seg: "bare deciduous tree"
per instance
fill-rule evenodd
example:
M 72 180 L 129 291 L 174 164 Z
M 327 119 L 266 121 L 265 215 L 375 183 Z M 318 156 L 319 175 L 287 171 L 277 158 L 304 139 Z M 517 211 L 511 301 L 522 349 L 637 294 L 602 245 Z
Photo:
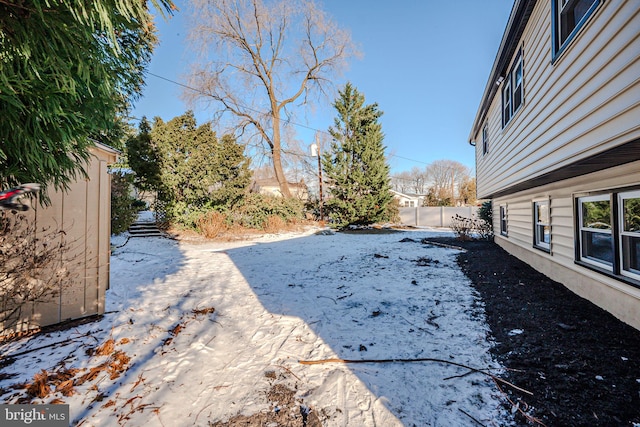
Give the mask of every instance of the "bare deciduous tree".
M 470 176 L 471 172 L 469 168 L 459 162 L 452 160 L 436 160 L 426 167 L 425 172 L 429 186 L 429 192 L 433 199 L 433 202 L 439 205 L 444 204 L 455 205 L 458 198 L 460 188 Z
M 242 132 L 248 131 L 249 138 L 258 138 L 269 151 L 275 175 L 285 197 L 290 194 L 283 168 L 282 126 L 291 120 L 294 109 L 306 104 L 312 95 L 327 95 L 332 77 L 346 66 L 346 60 L 357 54 L 348 32 L 340 28 L 311 0 L 279 0 L 275 1 L 251 0 L 195 0 L 191 2 L 193 9 L 193 26 L 190 30 L 190 38 L 201 50 L 202 56 L 192 67 L 188 83 L 197 90 L 184 93 L 191 101 L 206 100 L 215 102 L 218 117 L 230 112 L 235 119 L 234 126 Z

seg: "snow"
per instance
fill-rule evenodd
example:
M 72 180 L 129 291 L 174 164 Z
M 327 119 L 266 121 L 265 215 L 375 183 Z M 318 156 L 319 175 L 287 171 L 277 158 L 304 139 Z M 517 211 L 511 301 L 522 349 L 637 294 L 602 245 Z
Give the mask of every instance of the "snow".
M 423 238 L 443 233 L 419 230 L 392 234 L 317 233 L 317 228 L 303 232 L 264 236 L 241 242 L 180 243 L 166 238 L 118 238 L 111 259 L 111 287 L 107 293 L 107 314 L 99 321 L 6 344 L 0 349 L 5 356 L 68 340 L 21 356 L 2 370 L 9 378 L 0 381 L 4 403 L 16 403 L 25 392 L 7 389 L 12 383 L 29 382 L 43 369 L 50 373 L 72 368 L 83 369 L 76 378 L 111 358 L 90 352 L 112 337 L 116 349 L 130 357 L 125 370 L 114 376 L 103 370 L 94 378 L 76 386 L 71 397 L 56 391 L 32 403 L 49 403 L 55 399 L 69 404 L 74 426 L 192 426 L 272 410 L 265 396 L 272 384 L 280 382 L 295 390 L 301 406 L 315 410 L 325 426 L 350 426 L 475 425 L 471 417 L 486 425 L 509 425 L 512 416 L 502 407 L 502 396 L 490 377 L 442 362 L 345 363 L 300 364 L 300 360 L 343 359 L 440 359 L 498 373 L 502 367 L 491 358 L 489 333 L 480 299 L 455 263 L 456 250 L 419 243 Z

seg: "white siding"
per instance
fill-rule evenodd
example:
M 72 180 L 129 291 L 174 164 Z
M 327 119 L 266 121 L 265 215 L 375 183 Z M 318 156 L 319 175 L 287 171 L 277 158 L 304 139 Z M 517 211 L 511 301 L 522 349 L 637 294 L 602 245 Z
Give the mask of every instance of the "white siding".
M 490 146 L 488 155 L 482 153 L 481 131 L 475 136 L 476 148 L 478 197 L 483 198 L 514 185 L 640 137 L 640 30 L 640 1 L 609 0 L 603 3 L 556 62 L 552 64 L 551 41 L 551 6 L 549 1 L 537 2 L 521 40 L 524 62 L 524 103 L 505 128 L 502 129 L 500 89 L 491 104 L 487 116 Z
M 640 186 L 640 162 L 634 162 L 626 165 L 559 182 L 534 189 L 494 199 L 494 229 L 499 230 L 499 206 L 507 204 L 508 214 L 508 236 L 502 236 L 496 232 L 495 241 L 509 251 L 553 279 L 559 281 L 573 291 L 609 311 L 634 327 L 640 329 L 640 288 L 629 285 L 610 277 L 590 270 L 575 263 L 575 225 L 573 201 L 576 194 L 594 191 L 619 189 L 629 186 Z M 548 198 L 551 202 L 551 252 L 549 253 L 533 248 L 533 201 Z

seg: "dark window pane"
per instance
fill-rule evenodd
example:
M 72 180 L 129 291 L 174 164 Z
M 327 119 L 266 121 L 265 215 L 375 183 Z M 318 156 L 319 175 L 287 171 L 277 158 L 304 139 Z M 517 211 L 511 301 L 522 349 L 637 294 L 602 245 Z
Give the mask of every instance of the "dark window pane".
M 612 266 L 614 256 L 613 251 L 613 242 L 612 235 L 608 233 L 602 233 L 587 231 L 582 231 L 581 235 L 582 257 L 605 263 Z
M 622 238 L 623 262 L 623 269 L 636 274 L 640 274 L 640 236 L 628 236 L 624 235 Z
M 564 43 L 571 33 L 576 27 L 580 20 L 584 17 L 596 0 L 568 0 L 565 6 L 561 8 L 560 17 L 560 25 L 561 29 L 560 36 L 560 44 Z
M 550 226 L 540 225 L 538 227 L 538 235 L 539 243 L 543 243 L 550 244 Z

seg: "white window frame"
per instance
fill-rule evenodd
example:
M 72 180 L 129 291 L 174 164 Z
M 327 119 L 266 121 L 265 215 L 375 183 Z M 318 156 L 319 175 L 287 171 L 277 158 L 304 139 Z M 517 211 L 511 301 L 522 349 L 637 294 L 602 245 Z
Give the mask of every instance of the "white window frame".
M 502 123 L 504 129 L 511 120 L 520 109 L 524 103 L 524 93 L 523 89 L 524 81 L 524 70 L 523 51 L 521 48 L 517 54 L 514 62 L 509 72 L 505 77 L 504 84 L 502 91 Z M 519 102 L 517 106 L 514 104 L 516 92 L 519 94 Z M 518 82 L 516 82 L 517 70 L 520 70 L 520 77 Z
M 618 241 L 620 270 L 620 274 L 627 277 L 637 280 L 640 280 L 640 271 L 631 269 L 625 269 L 625 250 L 623 242 L 625 237 L 631 237 L 640 238 L 640 231 L 636 232 L 630 231 L 625 231 L 625 223 L 624 200 L 629 199 L 635 199 L 640 198 L 640 190 L 635 191 L 618 193 L 618 208 L 616 214 L 619 227 L 619 236 Z
M 582 197 L 578 197 L 578 232 L 579 238 L 578 259 L 583 262 L 601 268 L 612 269 L 612 264 L 605 261 L 590 257 L 584 256 L 584 241 L 583 232 L 594 233 L 607 234 L 613 237 L 613 224 L 610 224 L 611 228 L 610 230 L 596 228 L 584 227 L 582 203 L 587 202 L 607 201 L 611 202 L 611 195 L 608 193 L 599 195 Z M 613 209 L 613 205 L 611 204 L 609 209 Z
M 524 78 L 523 71 L 523 65 L 522 54 L 520 53 L 519 57 L 514 67 L 513 73 L 512 92 L 513 92 L 512 99 L 512 111 L 513 109 L 512 117 L 519 110 L 522 105 L 524 100 L 523 85 Z M 517 95 L 519 95 L 519 101 L 517 105 L 516 104 Z M 519 71 L 519 81 L 518 78 L 518 69 Z
M 499 209 L 500 221 L 500 234 L 504 236 L 508 236 L 507 209 L 507 205 L 500 205 Z
M 489 151 L 488 129 L 488 124 L 485 124 L 482 131 L 483 151 L 483 155 L 488 153 Z
M 552 236 L 551 222 L 551 206 L 550 199 L 542 199 L 533 201 L 533 223 L 534 227 L 533 231 L 534 243 L 534 247 L 546 251 L 550 253 Z M 538 207 L 546 204 L 547 210 L 548 222 L 543 222 L 539 217 L 539 211 Z M 548 230 L 549 242 L 544 242 L 544 231 L 540 234 L 541 226 L 543 231 L 546 227 Z
M 512 96 L 511 87 L 511 80 L 509 75 L 505 80 L 505 84 L 503 88 L 502 96 L 503 126 L 504 128 L 510 121 L 512 116 L 511 109 Z

